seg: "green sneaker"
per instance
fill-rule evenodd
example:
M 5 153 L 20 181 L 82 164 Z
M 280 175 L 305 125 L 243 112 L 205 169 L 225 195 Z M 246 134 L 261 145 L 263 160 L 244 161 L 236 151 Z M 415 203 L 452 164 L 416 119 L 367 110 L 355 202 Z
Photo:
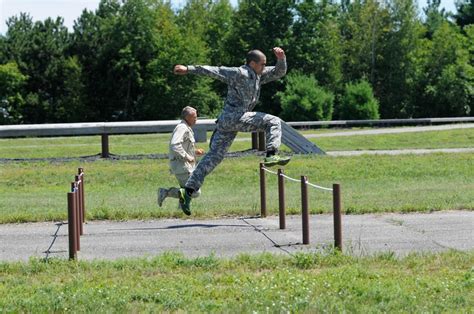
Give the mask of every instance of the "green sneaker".
M 190 205 L 191 201 L 191 197 L 187 194 L 184 188 L 180 188 L 179 193 L 179 204 L 182 211 L 187 215 L 191 215 Z
M 263 163 L 264 165 L 269 167 L 277 165 L 285 166 L 284 165 L 288 164 L 291 159 L 291 157 L 281 157 L 277 155 L 272 155 L 274 156 L 267 157 L 265 158 Z

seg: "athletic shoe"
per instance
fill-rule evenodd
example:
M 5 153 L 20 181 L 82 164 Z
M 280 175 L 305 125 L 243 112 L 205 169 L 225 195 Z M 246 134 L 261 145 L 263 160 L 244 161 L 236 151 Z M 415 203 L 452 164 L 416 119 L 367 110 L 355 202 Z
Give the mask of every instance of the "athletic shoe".
M 190 205 L 191 201 L 191 197 L 187 194 L 184 188 L 180 188 L 179 193 L 179 202 L 181 210 L 187 215 L 191 215 Z
M 159 207 L 162 207 L 163 202 L 168 195 L 168 190 L 163 188 L 160 188 L 158 191 L 158 196 L 157 200 Z
M 277 155 L 272 155 L 274 156 L 266 157 L 264 160 L 263 164 L 270 167 L 272 166 L 279 165 L 283 166 L 287 164 L 290 161 L 291 157 L 281 157 Z

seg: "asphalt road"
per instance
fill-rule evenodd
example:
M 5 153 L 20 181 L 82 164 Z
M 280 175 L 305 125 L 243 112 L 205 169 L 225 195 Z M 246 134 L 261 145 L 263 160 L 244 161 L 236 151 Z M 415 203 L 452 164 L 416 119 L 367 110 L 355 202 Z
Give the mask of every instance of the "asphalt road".
M 334 245 L 333 223 L 332 215 L 312 215 L 310 221 L 310 245 L 302 245 L 302 225 L 300 216 L 287 216 L 286 229 L 280 231 L 278 216 L 264 218 L 250 217 L 206 220 L 176 219 L 116 222 L 108 221 L 92 221 L 84 225 L 84 234 L 81 238 L 81 249 L 77 257 L 82 260 L 104 259 L 111 260 L 120 258 L 152 256 L 170 251 L 183 253 L 187 257 L 209 256 L 211 254 L 221 257 L 231 257 L 243 253 L 258 253 L 267 252 L 279 254 L 293 254 L 297 252 L 314 252 Z M 342 222 L 343 248 L 344 253 L 359 256 L 388 252 L 392 252 L 399 256 L 403 256 L 412 252 L 438 252 L 452 249 L 466 251 L 474 249 L 474 211 L 443 211 L 434 213 L 343 215 Z M 0 224 L 0 261 L 24 261 L 32 257 L 50 257 L 68 258 L 68 249 L 67 224 L 48 223 Z

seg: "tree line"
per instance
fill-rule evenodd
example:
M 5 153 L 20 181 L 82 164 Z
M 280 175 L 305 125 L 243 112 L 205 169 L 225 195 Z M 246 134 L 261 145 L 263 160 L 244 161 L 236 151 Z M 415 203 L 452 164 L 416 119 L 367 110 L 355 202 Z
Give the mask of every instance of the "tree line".
M 6 35 L 0 36 L 0 124 L 177 119 L 182 107 L 189 105 L 196 107 L 201 116 L 215 117 L 222 107 L 227 87 L 219 82 L 191 75 L 179 77 L 172 74 L 174 64 L 200 64 L 234 66 L 243 65 L 248 50 L 259 49 L 267 55 L 267 65 L 276 62 L 270 48 L 277 46 L 284 48 L 287 56 L 288 74 L 284 79 L 265 86 L 257 110 L 272 113 L 286 120 L 316 120 L 472 116 L 474 99 L 474 0 L 456 0 L 456 15 L 440 9 L 440 0 L 428 0 L 427 7 L 418 10 L 416 0 L 241 0 L 235 8 L 226 0 L 189 0 L 181 9 L 174 9 L 168 0 L 102 0 L 95 11 L 84 10 L 70 32 L 64 25 L 61 17 L 35 21 L 26 13 L 8 18 Z

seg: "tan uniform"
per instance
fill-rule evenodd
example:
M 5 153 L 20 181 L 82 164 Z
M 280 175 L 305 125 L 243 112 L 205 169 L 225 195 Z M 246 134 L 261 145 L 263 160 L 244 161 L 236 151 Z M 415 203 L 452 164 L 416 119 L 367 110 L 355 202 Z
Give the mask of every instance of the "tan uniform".
M 187 181 L 196 167 L 195 142 L 194 133 L 191 127 L 183 120 L 175 127 L 175 128 L 172 134 L 169 146 L 169 160 L 171 173 L 174 174 L 178 181 L 180 187 L 184 187 Z M 167 190 L 167 196 L 175 198 L 179 198 L 179 188 L 171 188 Z M 198 197 L 200 194 L 200 190 L 197 190 L 191 197 Z M 189 159 L 195 160 L 190 163 Z
M 169 153 L 170 169 L 173 174 L 190 174 L 194 169 L 196 164 L 195 159 L 195 142 L 194 133 L 191 127 L 189 127 L 185 121 L 181 121 L 175 128 L 172 134 L 169 147 Z M 187 160 L 191 158 L 195 160 L 192 163 Z

